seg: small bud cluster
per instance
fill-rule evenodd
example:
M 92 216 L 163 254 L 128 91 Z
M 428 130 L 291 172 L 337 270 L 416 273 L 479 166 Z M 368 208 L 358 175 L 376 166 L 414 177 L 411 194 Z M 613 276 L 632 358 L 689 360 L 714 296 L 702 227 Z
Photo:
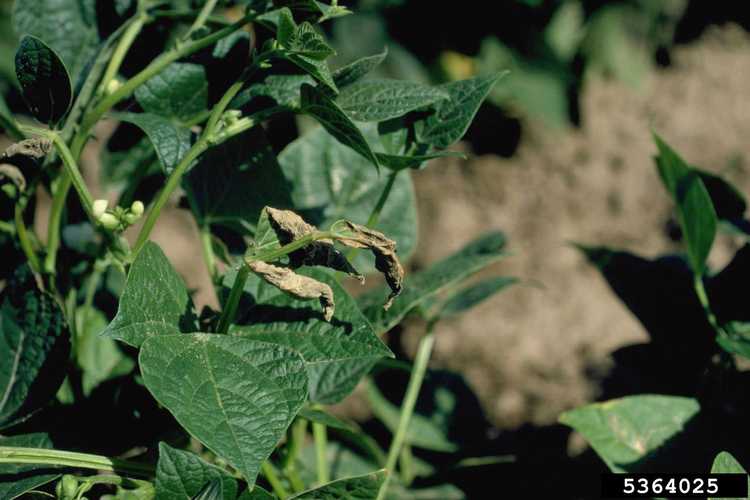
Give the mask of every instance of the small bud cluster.
M 121 232 L 134 223 L 143 215 L 145 207 L 141 201 L 135 200 L 129 209 L 125 209 L 121 207 L 117 206 L 108 211 L 108 201 L 103 199 L 94 200 L 92 211 L 94 217 L 101 226 L 111 231 Z

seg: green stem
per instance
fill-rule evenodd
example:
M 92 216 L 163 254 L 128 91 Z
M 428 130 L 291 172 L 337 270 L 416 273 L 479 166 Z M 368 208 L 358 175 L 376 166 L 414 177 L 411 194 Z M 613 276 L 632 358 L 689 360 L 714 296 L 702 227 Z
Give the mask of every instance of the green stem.
M 325 425 L 317 422 L 312 422 L 313 435 L 315 444 L 318 482 L 320 485 L 324 485 L 330 481 L 330 473 L 327 460 L 327 430 Z
M 217 4 L 217 0 L 206 0 L 206 2 L 191 26 L 187 32 L 182 39 L 188 40 L 191 34 L 202 27 L 203 27 L 206 22 Z
M 323 239 L 331 239 L 336 238 L 336 234 L 331 232 L 323 231 L 314 231 L 303 236 L 279 248 L 255 255 L 249 258 L 248 261 L 256 261 L 271 262 L 292 252 L 306 246 L 315 241 Z
M 413 457 L 411 447 L 407 442 L 402 448 L 399 460 L 402 483 L 407 486 L 410 485 L 414 478 L 413 463 Z
M 127 53 L 142 29 L 149 19 L 145 9 L 144 11 L 139 4 L 139 9 L 137 13 L 133 18 L 131 23 L 123 34 L 117 46 L 114 51 L 100 82 L 100 85 L 97 94 L 102 95 L 106 94 L 107 88 L 112 80 L 116 77 L 118 72 Z
M 420 341 L 416 357 L 402 406 L 398 427 L 391 444 L 386 462 L 386 477 L 379 491 L 377 500 L 381 500 L 385 498 L 390 481 L 401 451 L 422 384 L 435 340 L 431 326 L 428 326 L 428 332 Z
M 216 332 L 223 334 L 227 333 L 230 325 L 235 319 L 239 304 L 249 273 L 249 269 L 247 265 L 243 263 L 239 269 L 237 274 L 229 296 L 222 312 Z
M 95 218 L 93 214 L 93 199 L 87 187 L 75 160 L 74 156 L 65 143 L 58 134 L 54 133 L 46 134 L 53 142 L 62 160 L 67 176 L 78 194 L 83 207 L 90 219 L 95 223 Z
M 295 493 L 302 492 L 305 488 L 304 482 L 301 479 L 297 471 L 296 462 L 305 439 L 307 425 L 307 421 L 302 418 L 298 418 L 291 427 L 289 431 L 289 440 L 287 449 L 287 453 L 282 464 L 283 470 L 285 475 L 288 479 Z
M 57 252 L 60 245 L 60 231 L 63 212 L 68 192 L 72 184 L 72 181 L 66 170 L 60 175 L 57 186 L 53 194 L 48 225 L 47 250 L 44 265 L 44 271 L 49 274 L 55 274 Z
M 97 455 L 49 449 L 17 447 L 0 447 L 0 463 L 15 464 L 36 464 L 43 465 L 64 466 L 104 471 L 149 477 L 154 475 L 155 471 L 153 466 L 145 464 Z
M 23 217 L 24 208 L 26 204 L 20 200 L 15 206 L 14 220 L 19 241 L 21 248 L 27 259 L 31 268 L 35 273 L 39 273 L 41 269 L 40 262 L 31 242 Z
M 399 171 L 392 171 L 389 175 L 387 182 L 380 196 L 367 221 L 366 226 L 374 229 L 378 222 L 383 209 L 390 195 Z
M 289 492 L 285 488 L 280 479 L 274 466 L 267 460 L 261 464 L 262 473 L 268 481 L 276 495 L 280 500 L 284 500 L 290 496 Z
M 215 283 L 218 275 L 217 271 L 216 260 L 211 239 L 211 231 L 209 225 L 204 225 L 199 228 L 203 259 L 212 281 L 212 283 Z
M 694 275 L 694 288 L 700 302 L 704 310 L 704 312 L 709 323 L 719 336 L 728 336 L 727 332 L 721 327 L 710 305 L 710 302 L 703 281 L 702 276 L 698 275 Z
M 128 80 L 114 92 L 105 97 L 84 117 L 81 127 L 81 135 L 85 137 L 96 122 L 108 111 L 119 102 L 128 97 L 141 85 L 160 72 L 172 63 L 211 45 L 241 28 L 255 18 L 252 14 L 244 17 L 239 21 L 202 38 L 179 45 L 156 58 L 152 63 Z

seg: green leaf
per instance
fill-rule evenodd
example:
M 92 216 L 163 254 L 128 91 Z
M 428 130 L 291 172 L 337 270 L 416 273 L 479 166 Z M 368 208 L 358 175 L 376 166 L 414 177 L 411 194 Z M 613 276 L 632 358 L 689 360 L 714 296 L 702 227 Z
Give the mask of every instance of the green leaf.
M 142 177 L 163 172 L 161 163 L 149 138 L 144 137 L 132 146 L 124 150 L 110 150 L 109 147 L 116 147 L 115 137 L 119 134 L 126 134 L 125 130 L 117 129 L 116 133 L 111 137 L 106 148 L 102 148 L 101 157 L 101 167 L 100 178 L 102 183 L 110 186 L 114 184 L 126 186 L 132 182 L 138 182 Z M 133 133 L 130 128 L 127 133 Z M 125 126 L 129 128 L 130 124 Z
M 396 80 L 365 80 L 353 84 L 341 90 L 335 103 L 355 121 L 376 122 L 383 121 L 404 115 L 409 112 L 432 105 L 440 106 L 440 102 L 448 99 L 452 96 L 445 90 L 440 87 L 432 87 L 415 82 Z
M 347 431 L 356 431 L 356 426 L 348 422 L 342 420 L 331 414 L 321 410 L 308 408 L 304 408 L 300 410 L 298 416 L 310 422 L 319 423 L 331 428 Z
M 0 298 L 0 429 L 7 427 L 24 420 L 54 397 L 66 374 L 66 365 L 70 351 L 70 334 L 62 311 L 53 297 L 37 289 L 34 277 L 25 265 L 20 268 L 6 286 Z
M 252 85 L 240 92 L 231 102 L 230 107 L 235 108 L 240 108 L 255 99 L 262 98 L 270 98 L 279 106 L 283 106 L 293 109 L 300 108 L 300 100 L 301 88 L 303 84 L 312 84 L 316 81 L 309 75 L 269 75 L 261 82 Z
M 747 202 L 744 194 L 733 185 L 721 176 L 696 168 L 692 168 L 699 175 L 708 192 L 717 215 L 718 219 L 732 222 L 743 217 L 747 207 Z
M 199 225 L 221 224 L 233 228 L 242 234 L 254 231 L 254 226 L 264 206 L 283 208 L 291 206 L 292 201 L 288 186 L 275 155 L 266 137 L 262 127 L 258 126 L 234 137 L 216 147 L 209 150 L 200 158 L 199 163 L 185 176 L 184 185 Z
M 436 409 L 434 416 L 423 415 L 418 412 L 413 414 L 408 426 L 405 438 L 405 443 L 425 449 L 449 453 L 458 450 L 458 445 L 450 439 L 442 416 L 443 410 L 452 411 L 452 407 L 445 409 Z M 376 416 L 394 433 L 399 426 L 401 409 L 389 401 L 378 389 L 371 380 L 367 387 L 368 399 Z
M 192 132 L 187 128 L 179 125 L 164 117 L 150 113 L 113 113 L 112 117 L 135 125 L 144 131 L 151 142 L 155 150 L 165 174 L 169 175 L 192 146 Z
M 306 399 L 308 382 L 304 362 L 296 352 L 281 346 L 234 336 L 194 333 L 150 337 L 142 344 L 139 359 L 145 385 L 159 403 L 165 406 L 182 426 L 208 448 L 238 469 L 251 487 L 255 482 L 261 463 L 269 457 Z
M 144 83 L 135 90 L 135 96 L 138 102 L 146 112 L 169 118 L 186 121 L 208 108 L 208 83 L 204 66 L 190 63 L 173 63 L 161 72 Z
M 381 53 L 361 58 L 353 62 L 334 71 L 332 77 L 337 87 L 341 89 L 353 84 L 358 81 L 373 70 L 385 60 L 388 54 L 387 46 Z
M 324 60 L 328 57 L 335 54 L 335 51 L 316 30 L 311 24 L 304 22 L 295 31 L 293 35 L 287 42 L 286 47 L 297 55 L 316 60 Z
M 391 170 L 416 169 L 420 169 L 425 167 L 425 163 L 433 159 L 447 157 L 457 157 L 466 159 L 466 155 L 460 152 L 448 151 L 438 151 L 432 153 L 420 155 L 404 156 L 381 153 L 375 153 L 381 165 L 385 166 Z
M 83 75 L 86 65 L 95 57 L 99 44 L 99 39 L 94 2 L 75 0 L 20 0 L 14 2 L 13 19 L 15 31 L 20 35 L 29 34 L 39 38 L 60 56 L 71 77 L 75 86 Z
M 192 498 L 199 493 L 202 487 L 217 478 L 223 486 L 223 499 L 228 500 L 234 500 L 237 495 L 237 482 L 223 470 L 206 462 L 193 453 L 173 448 L 164 443 L 159 443 L 159 457 L 157 465 L 155 486 L 157 498 L 161 500 L 184 500 L 188 498 Z
M 0 499 L 11 500 L 20 496 L 27 492 L 38 488 L 56 479 L 61 473 L 54 473 L 55 466 L 32 464 L 13 464 L 1 463 L 0 468 Z M 35 433 L 8 437 L 0 437 L 0 447 L 22 447 L 50 449 L 54 446 L 48 436 L 42 433 Z
M 411 311 L 422 303 L 441 291 L 457 284 L 483 268 L 497 261 L 506 254 L 502 251 L 506 240 L 502 233 L 492 232 L 481 237 L 468 245 L 458 252 L 433 265 L 426 270 L 406 277 L 403 286 L 404 290 L 394 301 L 390 309 L 384 311 L 381 306 L 388 295 L 387 290 L 383 287 L 362 295 L 358 301 L 362 310 L 378 332 L 384 332 L 394 327 Z
M 518 278 L 508 277 L 494 277 L 456 291 L 447 299 L 435 308 L 437 316 L 441 319 L 459 315 L 474 307 L 509 286 L 518 282 Z
M 312 116 L 334 137 L 340 142 L 357 152 L 372 163 L 375 167 L 379 169 L 379 162 L 359 128 L 352 121 L 338 106 L 335 102 L 319 89 L 310 85 L 304 84 L 301 88 L 301 111 Z
M 618 473 L 636 470 L 638 463 L 648 457 L 681 432 L 690 419 L 697 415 L 700 409 L 699 403 L 694 399 L 674 396 L 652 395 L 638 395 L 592 404 L 563 413 L 559 418 L 560 422 L 571 427 L 583 435 L 597 453 L 612 471 Z
M 381 470 L 360 476 L 346 478 L 334 481 L 314 489 L 306 491 L 294 496 L 290 497 L 290 500 L 372 500 L 377 497 L 380 487 L 384 481 L 386 476 L 386 470 Z
M 330 322 L 324 320 L 322 311 L 311 308 L 309 302 L 296 299 L 252 274 L 248 279 L 244 290 L 251 295 L 253 302 L 245 309 L 237 324 L 230 328 L 231 334 L 282 345 L 300 352 L 308 371 L 310 401 L 332 404 L 340 401 L 352 391 L 358 382 L 374 365 L 379 359 L 393 355 L 375 334 L 355 302 L 329 273 L 315 269 L 308 269 L 300 272 L 330 286 L 333 291 L 336 305 L 334 316 Z M 224 278 L 224 287 L 231 288 L 237 272 L 230 272 Z
M 123 293 L 120 299 L 117 314 L 101 335 L 119 340 L 138 348 L 148 337 L 198 330 L 194 307 L 184 283 L 161 250 L 154 242 L 148 242 L 139 253 L 129 270 Z
M 67 70 L 57 54 L 41 40 L 27 34 L 21 40 L 15 59 L 16 73 L 24 98 L 33 114 L 39 121 L 49 124 L 57 123 L 69 110 L 72 100 L 72 89 L 70 77 Z
M 108 324 L 107 319 L 102 312 L 96 309 L 83 307 L 76 309 L 77 335 L 76 358 L 83 372 L 81 381 L 84 396 L 89 396 L 94 388 L 104 381 L 130 373 L 135 366 L 135 362 L 121 351 L 114 340 L 98 336 L 101 332 L 105 330 Z
M 282 53 L 283 57 L 303 70 L 334 92 L 338 91 L 328 66 L 325 60 L 327 56 L 332 54 L 333 50 L 308 22 L 298 27 L 294 21 L 291 12 L 288 8 L 281 8 L 275 16 L 277 39 L 281 46 L 287 49 Z
M 687 247 L 688 259 L 695 275 L 700 276 L 704 273 L 707 258 L 714 240 L 717 228 L 717 216 L 709 194 L 699 174 L 690 168 L 675 151 L 670 148 L 660 137 L 654 134 L 654 138 L 660 154 L 656 159 L 657 167 L 662 181 L 668 192 L 676 204 L 678 218 Z
M 449 95 L 448 99 L 439 101 L 435 106 L 435 112 L 418 124 L 417 131 L 417 137 L 420 142 L 430 144 L 439 148 L 446 148 L 462 138 L 472 121 L 481 104 L 497 82 L 508 73 L 504 72 L 448 83 L 438 87 Z
M 388 181 L 387 176 L 378 174 L 365 158 L 339 143 L 323 129 L 319 128 L 300 137 L 285 148 L 279 156 L 279 162 L 286 177 L 291 185 L 293 206 L 308 222 L 322 228 L 328 228 L 335 221 L 346 218 L 360 224 L 366 223 Z M 389 198 L 381 213 L 377 229 L 396 241 L 399 257 L 403 260 L 408 259 L 416 247 L 417 220 L 414 190 L 411 178 L 405 171 L 397 176 Z M 354 266 L 364 272 L 374 270 L 372 258 L 361 252 L 353 262 Z M 371 125 L 363 128 L 366 139 L 374 144 L 377 139 L 377 133 Z
M 716 456 L 712 465 L 711 472 L 713 474 L 748 474 L 742 466 L 729 452 L 723 451 Z M 742 498 L 736 497 L 731 498 L 721 497 L 721 500 L 742 500 Z M 720 500 L 718 497 L 709 497 L 709 500 Z M 750 491 L 750 478 L 748 478 L 748 487 Z

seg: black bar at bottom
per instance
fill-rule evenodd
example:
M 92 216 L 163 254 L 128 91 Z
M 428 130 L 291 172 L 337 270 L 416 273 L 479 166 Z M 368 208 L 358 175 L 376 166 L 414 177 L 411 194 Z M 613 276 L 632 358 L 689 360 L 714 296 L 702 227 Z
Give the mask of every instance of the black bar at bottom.
M 657 473 L 649 474 L 602 474 L 601 481 L 601 492 L 602 498 L 614 499 L 619 498 L 651 498 L 655 496 L 673 498 L 704 498 L 723 497 L 746 498 L 748 494 L 748 474 L 661 474 Z

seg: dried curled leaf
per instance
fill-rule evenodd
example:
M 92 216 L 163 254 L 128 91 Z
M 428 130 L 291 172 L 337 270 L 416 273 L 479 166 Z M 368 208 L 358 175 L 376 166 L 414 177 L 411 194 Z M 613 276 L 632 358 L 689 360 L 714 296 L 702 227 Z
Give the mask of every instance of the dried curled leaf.
M 26 182 L 25 178 L 20 170 L 16 166 L 8 164 L 0 164 L 0 181 L 4 178 L 10 179 L 10 181 L 14 183 L 18 190 L 18 191 L 23 192 L 26 187 Z
M 297 268 L 304 265 L 311 266 L 319 265 L 344 272 L 356 278 L 364 284 L 364 276 L 357 271 L 340 251 L 335 248 L 331 240 L 324 239 L 313 242 L 308 245 L 289 254 L 290 267 Z M 270 207 L 264 207 L 281 245 L 285 245 L 316 231 L 316 227 L 307 223 L 297 214 L 288 210 L 281 210 Z
M 39 160 L 45 157 L 50 151 L 52 147 L 52 140 L 45 138 L 32 138 L 30 139 L 26 139 L 13 144 L 4 151 L 2 158 L 9 158 L 17 156 L 20 156 L 36 160 Z
M 404 270 L 396 254 L 396 243 L 382 233 L 364 226 L 345 220 L 338 222 L 345 227 L 343 234 L 352 236 L 345 236 L 338 238 L 341 243 L 354 248 L 368 249 L 375 255 L 375 267 L 384 274 L 386 281 L 391 289 L 391 293 L 383 307 L 387 310 L 392 305 L 393 301 L 400 293 L 402 289 L 404 274 Z
M 248 261 L 247 264 L 251 270 L 269 283 L 277 287 L 283 291 L 303 300 L 319 299 L 324 311 L 324 317 L 326 321 L 330 321 L 333 316 L 335 308 L 333 293 L 332 289 L 328 285 L 311 278 L 297 274 L 291 269 L 277 266 L 260 261 Z

